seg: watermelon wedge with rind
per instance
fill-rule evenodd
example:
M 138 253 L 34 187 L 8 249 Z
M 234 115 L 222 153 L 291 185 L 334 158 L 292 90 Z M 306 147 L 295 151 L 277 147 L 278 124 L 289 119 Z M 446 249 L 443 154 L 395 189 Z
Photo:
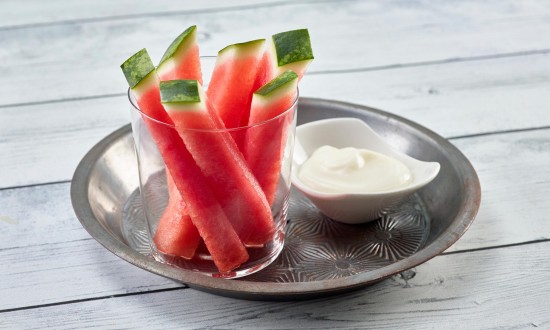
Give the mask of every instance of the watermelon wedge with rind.
M 256 91 L 268 83 L 277 76 L 288 70 L 292 70 L 298 77 L 298 81 L 302 78 L 309 65 L 314 59 L 308 29 L 300 29 L 279 33 L 274 35 L 268 40 L 264 54 L 260 62 L 258 71 L 254 85 L 254 90 Z M 249 132 L 247 137 L 241 147 L 243 153 L 248 155 L 248 161 L 254 172 L 260 182 L 268 200 L 272 204 L 274 197 L 274 190 L 273 183 L 280 173 L 274 165 L 272 172 L 261 173 L 266 166 L 252 165 L 257 163 L 260 164 L 256 159 L 262 159 L 257 154 L 262 145 L 268 145 L 274 142 L 269 133 Z M 248 125 L 252 125 L 275 117 L 270 117 L 269 111 L 258 111 L 265 108 L 257 105 L 251 107 Z M 270 131 L 275 131 L 278 129 L 283 132 L 286 132 L 286 124 L 282 121 L 279 128 L 274 128 L 278 124 L 272 123 L 260 126 Z M 277 159 L 273 154 L 267 157 Z M 250 137 L 256 135 L 254 139 Z M 265 139 L 261 138 L 263 136 L 267 137 Z M 280 143 L 277 139 L 275 143 Z M 270 153 L 275 152 L 270 149 Z M 246 147 L 248 151 L 244 150 Z
M 160 101 L 159 81 L 148 53 L 143 49 L 135 54 L 122 64 L 121 67 L 131 87 L 132 92 L 143 114 L 143 119 L 152 136 L 181 196 L 187 201 L 186 210 L 209 250 L 215 264 L 220 272 L 228 272 L 236 268 L 246 261 L 249 257 L 245 247 L 240 240 L 219 203 L 215 197 L 204 176 L 173 126 L 171 120 Z
M 189 259 L 196 249 L 200 240 L 200 236 L 192 224 L 186 210 L 180 209 L 183 199 L 177 189 L 171 189 L 171 184 L 175 185 L 169 171 L 167 171 L 169 197 L 168 204 L 161 217 L 154 236 L 155 243 L 159 251 L 165 254 L 180 256 Z M 142 110 L 152 118 L 169 124 L 173 124 L 160 103 L 158 84 L 154 67 L 146 50 L 142 49 L 135 54 L 122 64 L 121 67 L 127 79 L 131 89 Z M 168 150 L 177 150 L 185 147 L 173 129 L 168 129 L 163 125 L 155 124 L 146 117 L 143 118 L 160 150 L 163 146 Z M 172 155 L 163 155 L 163 157 L 172 159 Z
M 154 238 L 157 248 L 164 253 L 176 255 L 189 259 L 189 254 L 196 249 L 197 242 L 201 238 L 194 232 L 198 231 L 193 226 L 192 222 L 187 221 L 186 211 L 182 208 L 185 204 L 177 189 L 168 189 L 169 195 L 168 206 L 160 218 L 158 228 Z M 196 41 L 196 26 L 191 26 L 178 36 L 167 49 L 161 61 L 160 67 L 157 71 L 163 71 L 162 78 L 169 79 L 193 79 L 202 80 L 199 58 L 198 45 Z M 167 183 L 169 188 L 174 185 L 168 172 L 167 175 Z
M 196 26 L 191 26 L 181 33 L 169 46 L 162 57 L 157 68 L 157 73 L 161 81 L 180 79 L 195 79 L 202 83 L 202 78 L 199 53 L 199 47 L 197 41 L 197 30 Z
M 196 81 L 192 80 L 162 81 L 160 86 L 163 105 L 175 124 L 176 128 L 188 149 L 208 180 L 216 197 L 219 201 L 239 236 L 246 245 L 251 246 L 262 245 L 271 240 L 275 232 L 275 228 L 270 207 L 259 185 L 229 133 L 223 129 L 223 125 L 216 112 L 210 105 L 201 85 Z
M 264 51 L 265 39 L 260 39 L 247 42 L 230 45 L 219 51 L 216 60 L 216 64 L 208 87 L 207 94 L 208 98 L 218 113 L 226 128 L 233 128 L 247 125 L 249 114 L 250 106 L 253 90 L 253 86 L 257 72 L 258 66 Z
M 280 74 L 288 70 L 294 71 L 299 76 L 298 81 L 302 78 L 309 65 L 314 59 L 309 33 L 307 29 L 298 29 L 284 32 L 273 35 L 267 43 L 264 54 L 260 62 L 257 76 L 254 85 L 254 91 L 267 83 Z
M 297 95 L 298 75 L 290 70 L 281 74 L 255 92 L 252 99 L 250 123 L 252 127 L 248 130 L 243 148 L 243 154 L 249 166 L 263 190 L 269 203 L 273 203 L 279 181 L 283 154 L 286 143 L 288 127 L 293 119 L 295 105 L 297 101 Z M 256 127 L 252 125 L 262 123 Z

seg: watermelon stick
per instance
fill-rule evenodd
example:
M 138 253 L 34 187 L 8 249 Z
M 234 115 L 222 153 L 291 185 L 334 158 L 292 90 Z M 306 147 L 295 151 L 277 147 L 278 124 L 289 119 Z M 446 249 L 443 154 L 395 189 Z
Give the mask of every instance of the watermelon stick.
M 292 107 L 296 103 L 297 93 L 298 75 L 290 70 L 281 74 L 259 89 L 253 94 L 251 108 L 250 125 L 265 122 L 259 126 L 248 128 L 243 149 L 243 154 L 249 166 L 263 190 L 269 203 L 273 203 L 279 180 L 282 159 L 287 137 L 287 131 L 294 114 L 294 109 L 280 117 L 276 118 Z
M 260 39 L 247 42 L 230 45 L 219 51 L 216 60 L 216 64 L 206 93 L 208 98 L 224 123 L 226 128 L 233 128 L 247 125 L 249 114 L 254 82 L 257 72 L 258 64 L 262 57 L 264 51 L 265 39 Z M 190 79 L 183 77 L 178 77 L 178 79 Z
M 169 194 L 168 204 L 159 221 L 159 225 L 156 232 L 154 240 L 158 249 L 167 254 L 178 255 L 185 258 L 191 258 L 196 249 L 200 237 L 185 210 L 183 207 L 185 204 L 177 189 L 171 189 L 174 185 L 168 170 L 166 174 Z M 195 79 L 201 81 L 202 77 L 199 55 L 199 48 L 196 35 L 196 26 L 191 26 L 181 33 L 170 45 L 163 56 L 157 69 L 157 72 L 162 80 L 181 79 Z
M 275 34 L 267 43 L 266 49 L 260 62 L 258 71 L 253 88 L 254 91 L 267 83 L 280 74 L 288 70 L 294 71 L 298 76 L 298 81 L 302 78 L 309 65 L 314 60 L 309 34 L 307 29 L 299 29 Z
M 208 180 L 216 197 L 231 220 L 232 224 L 242 241 L 246 244 L 251 246 L 262 245 L 273 238 L 275 229 L 270 207 L 258 183 L 248 167 L 245 161 L 229 133 L 222 129 L 223 125 L 216 112 L 209 104 L 201 85 L 195 80 L 174 80 L 161 82 L 160 86 L 162 102 L 187 148 Z
M 182 198 L 177 189 L 173 189 L 175 184 L 167 168 L 166 173 L 169 198 L 166 208 L 161 216 L 155 233 L 153 239 L 158 250 L 165 254 L 179 256 L 188 259 L 192 258 L 200 241 L 200 236 L 183 206 L 185 205 Z M 193 34 L 193 29 L 189 28 L 180 35 L 177 40 L 188 40 Z M 169 119 L 163 111 L 158 110 L 158 116 L 164 117 L 163 120 Z M 190 51 L 180 52 L 179 55 L 188 54 L 193 57 L 194 52 Z M 195 70 L 187 70 L 186 74 L 192 74 L 197 75 Z M 167 56 L 165 69 L 171 61 Z M 198 62 L 198 50 L 196 56 Z M 190 61 L 178 61 L 179 63 Z M 173 49 L 178 47 L 168 47 Z M 200 69 L 198 75 L 200 78 Z
M 180 194 L 187 202 L 186 209 L 207 247 L 217 267 L 220 272 L 229 272 L 248 260 L 248 253 L 230 223 L 220 204 L 216 199 L 204 176 L 178 134 L 172 126 L 157 123 L 156 120 L 169 124 L 173 123 L 160 102 L 159 81 L 154 66 L 146 50 L 144 49 L 135 54 L 121 65 L 123 71 L 141 110 L 144 114 L 142 117 L 152 136 Z
M 160 80 L 191 79 L 198 80 L 202 85 L 202 78 L 199 54 L 199 46 L 198 46 L 196 33 L 197 29 L 196 26 L 191 26 L 181 33 L 170 45 L 165 52 L 156 70 Z

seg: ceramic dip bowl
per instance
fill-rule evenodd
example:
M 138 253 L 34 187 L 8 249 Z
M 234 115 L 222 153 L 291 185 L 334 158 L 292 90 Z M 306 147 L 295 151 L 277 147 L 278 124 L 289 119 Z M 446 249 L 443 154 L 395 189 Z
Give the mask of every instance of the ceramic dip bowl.
M 394 149 L 389 145 L 369 126 L 364 121 L 354 118 L 336 118 L 311 122 L 297 127 L 295 146 L 293 157 L 293 167 L 291 178 L 293 185 L 307 197 L 326 215 L 336 221 L 351 224 L 365 223 L 380 218 L 387 209 L 399 203 L 419 189 L 431 182 L 437 175 L 440 169 L 440 164 L 436 162 L 426 162 L 415 159 Z M 313 152 L 323 145 L 328 145 L 338 148 L 352 147 L 371 150 L 393 158 L 403 163 L 410 171 L 412 175 L 412 181 L 402 187 L 381 192 L 365 193 L 330 193 L 317 190 L 303 183 L 298 176 L 298 172 L 302 164 L 310 157 Z

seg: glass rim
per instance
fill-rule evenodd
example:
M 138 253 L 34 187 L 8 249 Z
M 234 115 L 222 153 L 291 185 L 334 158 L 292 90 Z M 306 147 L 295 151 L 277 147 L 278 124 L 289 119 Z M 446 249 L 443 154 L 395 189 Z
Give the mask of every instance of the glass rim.
M 296 96 L 294 100 L 290 106 L 286 110 L 280 114 L 272 118 L 250 125 L 242 126 L 231 128 L 202 129 L 198 128 L 186 128 L 186 130 L 194 131 L 209 132 L 233 132 L 254 127 L 265 125 L 273 121 L 275 121 L 285 116 L 293 109 L 297 106 L 299 99 L 299 89 L 297 86 L 296 92 Z M 157 119 L 150 116 L 142 111 L 136 103 L 134 95 L 132 93 L 130 88 L 128 88 L 127 95 L 128 95 L 128 99 L 132 107 L 135 111 L 139 112 L 139 114 L 156 123 L 162 125 L 175 129 L 175 125 Z

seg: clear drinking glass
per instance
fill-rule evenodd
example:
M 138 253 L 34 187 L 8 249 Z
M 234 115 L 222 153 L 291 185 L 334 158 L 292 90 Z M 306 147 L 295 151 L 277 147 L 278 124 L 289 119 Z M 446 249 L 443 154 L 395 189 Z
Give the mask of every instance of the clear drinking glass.
M 275 176 L 275 193 L 265 199 L 270 206 L 271 216 L 275 230 L 263 245 L 245 244 L 249 259 L 237 268 L 226 272 L 220 272 L 214 263 L 208 250 L 202 240 L 192 258 L 163 253 L 156 244 L 154 238 L 164 213 L 168 207 L 173 207 L 174 203 L 169 203 L 174 185 L 167 176 L 167 169 L 158 146 L 158 131 L 173 138 L 178 136 L 174 126 L 151 118 L 141 112 L 134 97 L 129 93 L 132 117 L 132 127 L 136 150 L 140 183 L 140 191 L 149 234 L 149 240 L 154 258 L 161 262 L 185 269 L 199 272 L 214 277 L 235 278 L 254 273 L 266 267 L 275 260 L 283 248 L 287 213 L 290 193 L 290 178 L 296 121 L 297 100 L 282 114 L 267 121 L 250 126 L 232 129 L 214 130 L 189 130 L 188 134 L 199 141 L 211 141 L 223 137 L 230 137 L 241 150 L 252 145 L 259 150 L 265 151 L 266 159 L 280 160 L 280 166 L 267 166 Z M 234 191 L 222 196 L 213 194 L 223 207 L 225 216 L 231 221 L 236 221 L 237 214 L 231 213 L 233 199 L 242 203 L 242 196 Z M 194 157 L 207 157 L 210 162 L 226 162 L 219 153 L 208 150 L 195 150 L 190 154 Z M 215 182 L 205 175 L 204 180 L 211 191 L 216 190 Z M 184 204 L 197 202 L 192 198 L 181 195 Z M 191 171 L 181 166 L 182 177 L 190 176 Z M 226 175 L 225 180 L 243 180 L 243 178 Z M 242 153 L 238 154 L 248 167 L 249 163 Z M 179 235 L 181 227 L 173 228 L 174 235 Z M 190 218 L 192 223 L 203 220 Z M 188 178 L 194 183 L 196 175 Z M 173 226 L 180 226 L 181 223 L 174 222 Z M 181 235 L 182 239 L 192 235 Z

